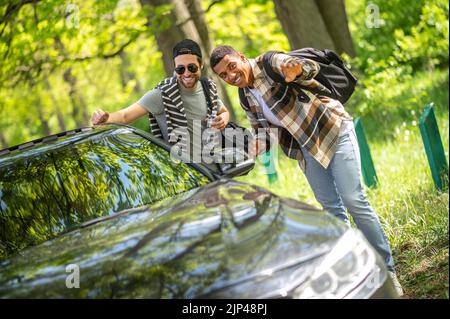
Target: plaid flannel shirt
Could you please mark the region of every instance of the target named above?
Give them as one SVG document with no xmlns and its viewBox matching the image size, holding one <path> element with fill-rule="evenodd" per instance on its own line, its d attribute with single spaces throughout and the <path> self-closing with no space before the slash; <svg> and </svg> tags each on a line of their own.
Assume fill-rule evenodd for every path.
<svg viewBox="0 0 450 319">
<path fill-rule="evenodd" d="M 283 151 L 288 157 L 298 160 L 301 168 L 305 170 L 305 161 L 303 156 L 302 149 L 308 151 L 323 167 L 327 168 L 335 153 L 342 120 L 352 120 L 340 102 L 324 96 L 317 96 L 306 90 L 300 93 L 288 86 L 273 81 L 266 73 L 263 67 L 263 55 L 249 60 L 254 76 L 253 88 L 258 90 L 269 108 L 280 121 L 284 127 L 278 127 L 278 141 Z M 315 82 L 314 77 L 318 74 L 320 66 L 314 61 L 306 59 L 301 59 L 280 53 L 274 55 L 270 63 L 273 70 L 282 76 L 281 65 L 295 59 L 303 66 L 308 64 L 309 68 L 304 68 L 300 76 L 295 79 L 297 83 L 308 86 Z M 246 116 L 257 133 L 261 128 L 265 133 L 271 133 L 271 126 L 265 118 L 261 107 L 249 89 L 245 87 L 244 92 L 247 99 L 249 108 L 241 103 L 241 107 L 246 111 Z"/>
</svg>

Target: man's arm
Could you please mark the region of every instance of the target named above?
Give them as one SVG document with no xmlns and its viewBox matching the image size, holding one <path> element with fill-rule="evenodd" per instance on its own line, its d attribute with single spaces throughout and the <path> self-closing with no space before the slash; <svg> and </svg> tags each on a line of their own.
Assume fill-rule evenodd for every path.
<svg viewBox="0 0 450 319">
<path fill-rule="evenodd" d="M 290 82 L 294 81 L 300 84 L 315 87 L 320 84 L 313 78 L 318 74 L 320 68 L 319 64 L 312 60 L 308 59 L 302 59 L 290 56 L 282 53 L 274 54 L 271 60 L 271 65 L 274 71 L 283 76 L 286 82 Z"/>
<path fill-rule="evenodd" d="M 103 124 L 106 123 L 110 123 L 129 124 L 148 113 L 146 109 L 141 106 L 137 103 L 135 103 L 130 106 L 118 111 L 112 113 L 106 112 L 102 110 L 96 110 L 91 117 L 91 121 L 93 125 Z"/>
<path fill-rule="evenodd" d="M 216 117 L 211 125 L 211 127 L 219 130 L 223 130 L 225 128 L 229 121 L 230 115 L 228 109 L 223 105 L 222 105 L 219 110 Z"/>
</svg>

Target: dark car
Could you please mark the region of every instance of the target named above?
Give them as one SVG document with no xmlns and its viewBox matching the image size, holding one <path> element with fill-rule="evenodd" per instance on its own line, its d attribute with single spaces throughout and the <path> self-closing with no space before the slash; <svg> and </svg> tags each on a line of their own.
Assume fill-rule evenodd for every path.
<svg viewBox="0 0 450 319">
<path fill-rule="evenodd" d="M 215 172 L 201 165 L 188 164 L 171 159 L 169 146 L 151 135 L 129 126 L 107 125 L 98 127 L 73 130 L 0 151 L 0 298 L 342 298 L 397 297 L 382 260 L 359 232 L 349 228 L 330 214 L 298 201 L 278 196 L 260 187 L 232 180 L 230 176 L 244 174 L 253 168 L 254 162 L 247 160 L 224 167 L 225 171 Z"/>
</svg>

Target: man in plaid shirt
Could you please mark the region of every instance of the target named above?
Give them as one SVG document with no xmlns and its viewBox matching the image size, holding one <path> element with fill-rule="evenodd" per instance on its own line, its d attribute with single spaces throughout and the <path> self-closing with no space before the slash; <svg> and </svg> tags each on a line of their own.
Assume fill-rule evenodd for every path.
<svg viewBox="0 0 450 319">
<path fill-rule="evenodd" d="M 325 96 L 315 95 L 304 89 L 300 94 L 285 84 L 276 82 L 264 71 L 262 55 L 254 59 L 249 59 L 229 46 L 220 46 L 212 51 L 210 64 L 214 71 L 227 83 L 241 89 L 241 105 L 255 131 L 270 133 L 272 128 L 277 128 L 279 145 L 287 156 L 298 161 L 319 203 L 328 211 L 350 225 L 346 209 L 351 214 L 357 226 L 385 260 L 387 267 L 399 293 L 404 294 L 395 274 L 394 263 L 390 247 L 377 215 L 366 198 L 361 181 L 359 150 L 352 119 L 340 102 Z M 290 56 L 281 52 L 273 55 L 270 61 L 270 67 L 288 82 L 294 81 L 304 86 L 322 88 L 324 87 L 313 78 L 318 74 L 320 66 L 314 61 Z M 251 155 L 256 155 L 268 150 L 268 138 L 259 134 L 250 148 Z"/>
</svg>

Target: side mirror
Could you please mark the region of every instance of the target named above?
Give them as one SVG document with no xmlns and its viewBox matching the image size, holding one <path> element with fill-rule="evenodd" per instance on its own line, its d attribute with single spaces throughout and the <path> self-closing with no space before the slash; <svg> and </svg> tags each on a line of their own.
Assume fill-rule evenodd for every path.
<svg viewBox="0 0 450 319">
<path fill-rule="evenodd" d="M 222 172 L 222 175 L 231 178 L 237 176 L 242 176 L 246 175 L 253 169 L 255 165 L 255 161 L 253 159 L 249 159 L 240 163 L 239 163 L 233 167 L 227 169 Z"/>
<path fill-rule="evenodd" d="M 232 147 L 222 149 L 217 153 L 215 155 L 215 160 L 217 164 L 218 168 L 218 172 L 216 172 L 217 175 L 231 178 L 237 176 L 242 176 L 247 174 L 254 168 L 255 164 L 254 158 L 249 158 L 248 154 L 244 150 L 237 148 Z"/>
</svg>

